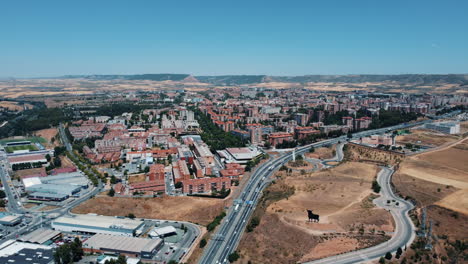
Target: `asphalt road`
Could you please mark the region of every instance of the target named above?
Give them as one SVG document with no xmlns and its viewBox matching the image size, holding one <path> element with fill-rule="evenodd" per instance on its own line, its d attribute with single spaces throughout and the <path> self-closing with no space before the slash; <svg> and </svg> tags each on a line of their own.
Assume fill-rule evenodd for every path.
<svg viewBox="0 0 468 264">
<path fill-rule="evenodd" d="M 403 199 L 396 196 L 392 191 L 390 183 L 394 170 L 389 168 L 385 167 L 378 173 L 377 180 L 381 187 L 380 197 L 374 200 L 374 203 L 378 206 L 387 210 L 391 213 L 395 221 L 395 231 L 391 239 L 388 241 L 372 247 L 356 251 L 308 262 L 305 264 L 345 264 L 366 262 L 383 256 L 388 252 L 394 253 L 399 247 L 403 249 L 405 246 L 409 246 L 415 237 L 415 228 L 411 220 L 408 215 L 408 212 L 414 207 L 411 203 Z M 389 204 L 386 202 L 394 200 L 396 201 Z"/>
<path fill-rule="evenodd" d="M 17 195 L 16 191 L 11 188 L 9 184 L 11 180 L 6 169 L 7 166 L 5 157 L 0 157 L 0 178 L 4 186 L 5 192 L 8 198 L 8 211 L 12 213 L 29 216 L 31 218 L 27 225 L 17 229 L 0 240 L 0 243 L 8 239 L 11 239 L 36 229 L 42 225 L 46 225 L 56 218 L 70 213 L 71 209 L 94 196 L 100 192 L 102 188 L 102 184 L 100 181 L 98 187 L 92 186 L 87 192 L 83 193 L 80 197 L 70 201 L 58 208 L 49 211 L 39 212 L 26 209 L 19 204 L 20 197 Z M 69 152 L 73 155 L 72 151 L 72 147 L 67 138 L 61 125 L 59 132 L 63 142 Z M 1 166 L 5 164 L 5 168 Z"/>
<path fill-rule="evenodd" d="M 268 185 L 270 181 L 269 177 L 279 168 L 288 161 L 292 159 L 292 151 L 281 155 L 262 164 L 255 169 L 246 185 L 238 198 L 242 203 L 238 206 L 233 206 L 227 211 L 227 215 L 208 244 L 199 262 L 200 264 L 223 263 L 228 263 L 227 257 L 236 249 L 251 215 L 261 195 L 261 191 Z M 433 121 L 428 120 L 417 123 L 403 124 L 390 127 L 354 133 L 352 138 L 358 138 L 378 133 L 382 133 L 397 129 L 401 129 L 424 124 Z M 315 148 L 348 140 L 345 135 L 340 137 L 326 140 L 298 148 L 297 147 L 296 154 L 302 154 L 306 152 L 314 145 Z"/>
</svg>

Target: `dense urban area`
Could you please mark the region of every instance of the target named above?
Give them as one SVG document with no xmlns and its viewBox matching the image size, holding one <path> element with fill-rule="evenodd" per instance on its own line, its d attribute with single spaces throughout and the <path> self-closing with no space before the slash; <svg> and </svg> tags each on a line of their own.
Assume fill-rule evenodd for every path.
<svg viewBox="0 0 468 264">
<path fill-rule="evenodd" d="M 67 76 L 55 79 L 0 80 L 0 263 L 129 263 L 354 263 L 368 261 L 375 263 L 462 263 L 468 260 L 468 140 L 468 107 L 467 80 L 459 76 L 403 76 L 319 77 L 219 76 L 155 75 Z"/>
</svg>

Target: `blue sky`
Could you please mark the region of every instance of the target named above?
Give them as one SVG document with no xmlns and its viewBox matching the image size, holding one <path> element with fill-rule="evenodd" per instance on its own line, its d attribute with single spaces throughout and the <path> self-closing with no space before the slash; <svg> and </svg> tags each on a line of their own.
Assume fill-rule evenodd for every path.
<svg viewBox="0 0 468 264">
<path fill-rule="evenodd" d="M 228 0 L 205 1 L 201 0 L 133 1 L 79 1 L 15 0 L 0 2 L 0 77 L 24 77 L 57 76 L 68 74 L 186 73 L 197 75 L 245 74 L 291 75 L 316 74 L 354 74 L 358 73 L 381 74 L 422 73 L 468 73 L 468 1 L 396 0 L 389 1 L 315 0 L 294 1 Z"/>
</svg>

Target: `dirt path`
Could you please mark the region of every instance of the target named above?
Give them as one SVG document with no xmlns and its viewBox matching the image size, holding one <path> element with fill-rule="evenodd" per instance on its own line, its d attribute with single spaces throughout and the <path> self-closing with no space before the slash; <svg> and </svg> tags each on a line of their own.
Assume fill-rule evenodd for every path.
<svg viewBox="0 0 468 264">
<path fill-rule="evenodd" d="M 440 177 L 436 175 L 428 173 L 427 171 L 421 172 L 420 170 L 411 168 L 405 168 L 402 172 L 412 177 L 427 181 L 428 181 L 436 183 L 443 185 L 450 185 L 457 188 L 462 189 L 468 189 L 468 182 L 464 182 L 456 180 L 445 178 L 447 177 Z"/>
<path fill-rule="evenodd" d="M 337 215 L 342 213 L 349 208 L 350 208 L 355 205 L 361 203 L 363 199 L 364 199 L 372 193 L 371 189 L 360 194 L 354 201 L 350 203 L 346 206 L 338 210 L 331 214 L 323 216 L 321 221 L 328 223 L 328 218 L 332 216 Z"/>
<path fill-rule="evenodd" d="M 463 138 L 454 142 L 450 142 L 434 148 L 430 149 L 427 151 L 417 153 L 413 155 L 409 155 L 409 156 L 414 157 L 420 156 L 425 154 L 432 153 L 445 150 L 450 148 L 454 146 L 464 142 L 466 140 L 468 140 L 468 138 Z"/>
</svg>

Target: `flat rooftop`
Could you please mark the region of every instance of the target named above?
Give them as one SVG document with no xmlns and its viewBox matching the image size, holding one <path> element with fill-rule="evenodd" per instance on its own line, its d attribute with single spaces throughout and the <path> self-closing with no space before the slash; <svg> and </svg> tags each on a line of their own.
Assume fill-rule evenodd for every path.
<svg viewBox="0 0 468 264">
<path fill-rule="evenodd" d="M 38 244 L 42 244 L 50 240 L 59 235 L 60 235 L 60 232 L 58 231 L 53 230 L 44 228 L 40 228 L 26 235 L 22 236 L 17 240 L 20 241 Z"/>
<path fill-rule="evenodd" d="M 134 230 L 144 223 L 138 220 L 134 220 L 126 218 L 118 218 L 110 216 L 103 216 L 91 214 L 81 215 L 65 216 L 55 219 L 52 224 L 61 225 L 59 224 L 65 225 L 69 225 L 84 226 L 101 228 L 116 229 L 121 229 Z"/>
<path fill-rule="evenodd" d="M 49 246 L 28 243 L 22 242 L 18 242 L 13 240 L 9 240 L 0 245 L 0 257 L 5 257 L 16 254 L 17 253 L 24 249 L 31 249 L 36 250 L 40 249 L 45 250 L 49 250 L 53 249 Z"/>
<path fill-rule="evenodd" d="M 128 237 L 124 237 L 105 234 L 96 234 L 84 242 L 83 247 L 86 248 L 91 248 L 95 249 L 119 251 L 140 253 L 143 252 L 151 252 L 161 244 L 162 240 L 157 238 L 153 239 L 144 238 Z"/>
</svg>

